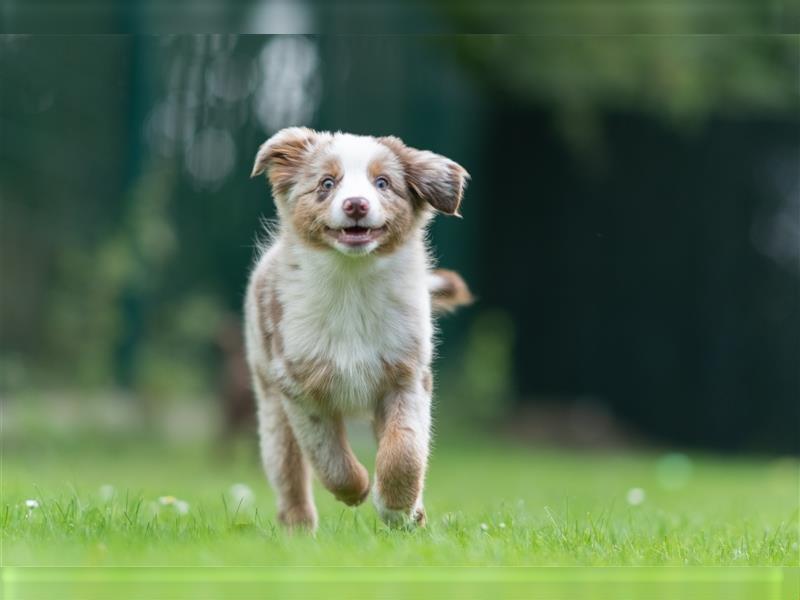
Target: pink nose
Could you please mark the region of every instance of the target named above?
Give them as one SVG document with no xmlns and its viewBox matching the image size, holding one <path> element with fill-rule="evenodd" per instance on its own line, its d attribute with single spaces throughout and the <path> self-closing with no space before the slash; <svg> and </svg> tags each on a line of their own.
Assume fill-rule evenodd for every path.
<svg viewBox="0 0 800 600">
<path fill-rule="evenodd" d="M 345 214 L 352 218 L 357 219 L 364 217 L 367 213 L 369 209 L 369 203 L 364 197 L 353 197 L 345 200 L 343 204 L 343 210 Z"/>
</svg>

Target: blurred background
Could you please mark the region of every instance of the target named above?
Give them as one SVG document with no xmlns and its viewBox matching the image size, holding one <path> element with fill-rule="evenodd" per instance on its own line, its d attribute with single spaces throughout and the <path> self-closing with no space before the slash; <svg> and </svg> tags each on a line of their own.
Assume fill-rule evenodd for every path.
<svg viewBox="0 0 800 600">
<path fill-rule="evenodd" d="M 800 413 L 800 40 L 793 36 L 567 35 L 270 36 L 225 34 L 150 36 L 1 36 L 0 41 L 0 384 L 6 431 L 28 433 L 44 427 L 70 433 L 93 424 L 108 431 L 162 429 L 171 435 L 254 436 L 253 409 L 239 335 L 243 292 L 262 222 L 275 214 L 265 181 L 248 178 L 256 148 L 272 133 L 288 125 L 402 137 L 407 143 L 453 157 L 472 173 L 461 220 L 438 217 L 431 230 L 439 264 L 462 272 L 479 299 L 475 305 L 441 321 L 436 417 L 440 431 L 478 429 L 526 443 L 584 448 L 680 447 L 732 452 L 798 453 Z M 218 9 L 228 27 L 249 30 L 323 31 L 342 24 L 324 4 L 253 1 Z M 514 26 L 510 13 L 440 2 L 428 10 L 364 12 L 364 22 L 390 28 L 408 18 L 420 32 L 467 28 L 495 17 L 499 26 Z M 650 12 L 641 27 L 666 33 L 704 18 L 702 11 Z M 781 16 L 746 1 L 729 19 L 744 32 Z M 111 23 L 136 23 L 148 14 L 131 8 L 112 14 Z M 4 16 L 26 23 L 11 3 Z"/>
</svg>

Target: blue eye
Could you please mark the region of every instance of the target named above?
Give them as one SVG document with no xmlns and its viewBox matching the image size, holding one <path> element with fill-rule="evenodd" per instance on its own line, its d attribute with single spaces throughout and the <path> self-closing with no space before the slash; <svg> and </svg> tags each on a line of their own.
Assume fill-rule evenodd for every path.
<svg viewBox="0 0 800 600">
<path fill-rule="evenodd" d="M 384 190 L 388 188 L 389 186 L 389 182 L 387 178 L 383 176 L 379 176 L 375 181 L 375 186 L 380 190 Z"/>
<path fill-rule="evenodd" d="M 334 188 L 335 186 L 335 180 L 331 177 L 326 177 L 321 181 L 321 185 L 320 183 L 322 189 L 328 191 Z"/>
</svg>

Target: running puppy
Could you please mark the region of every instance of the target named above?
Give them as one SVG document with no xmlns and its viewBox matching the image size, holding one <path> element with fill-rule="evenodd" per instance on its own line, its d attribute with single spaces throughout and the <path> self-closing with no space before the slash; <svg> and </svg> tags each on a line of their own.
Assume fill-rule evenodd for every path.
<svg viewBox="0 0 800 600">
<path fill-rule="evenodd" d="M 468 175 L 460 165 L 440 155 L 408 147 L 397 137 L 369 137 L 292 127 L 280 131 L 259 148 L 251 175 L 267 174 L 279 214 L 279 229 L 251 272 L 245 307 L 247 355 L 257 400 L 263 465 L 278 498 L 278 519 L 288 527 L 316 528 L 317 516 L 311 489 L 312 468 L 326 488 L 347 505 L 359 505 L 369 493 L 369 476 L 348 445 L 343 417 L 364 414 L 373 420 L 378 446 L 372 499 L 382 519 L 389 524 L 425 523 L 422 494 L 429 449 L 431 396 L 432 311 L 448 311 L 471 301 L 469 290 L 456 272 L 432 269 L 425 242 L 426 226 L 436 211 L 457 216 Z"/>
</svg>

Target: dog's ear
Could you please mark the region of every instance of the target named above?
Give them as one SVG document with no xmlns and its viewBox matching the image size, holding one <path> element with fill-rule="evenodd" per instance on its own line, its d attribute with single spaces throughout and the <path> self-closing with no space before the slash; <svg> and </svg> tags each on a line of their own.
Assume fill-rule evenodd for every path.
<svg viewBox="0 0 800 600">
<path fill-rule="evenodd" d="M 297 174 L 305 162 L 309 151 L 315 146 L 319 134 L 311 129 L 303 127 L 290 127 L 281 130 L 276 133 L 259 148 L 250 177 L 254 177 L 266 172 L 275 194 L 282 195 L 286 193 L 294 182 Z"/>
<path fill-rule="evenodd" d="M 407 146 L 396 136 L 378 137 L 378 141 L 387 146 L 400 158 L 411 193 L 419 200 L 427 203 L 440 212 L 450 215 L 460 216 L 459 209 L 469 177 L 468 173 L 461 165 L 441 155 Z"/>
</svg>

